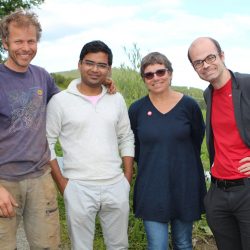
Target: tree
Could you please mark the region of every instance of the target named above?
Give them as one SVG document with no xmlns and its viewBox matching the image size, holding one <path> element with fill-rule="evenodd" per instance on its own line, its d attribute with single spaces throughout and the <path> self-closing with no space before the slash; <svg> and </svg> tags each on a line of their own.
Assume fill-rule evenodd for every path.
<svg viewBox="0 0 250 250">
<path fill-rule="evenodd" d="M 123 48 L 126 55 L 127 55 L 130 62 L 132 66 L 132 69 L 136 71 L 139 71 L 142 57 L 140 52 L 140 48 L 138 47 L 136 43 L 133 43 L 133 45 L 132 49 L 128 49 L 124 46 Z"/>
<path fill-rule="evenodd" d="M 7 15 L 13 11 L 20 8 L 25 9 L 30 9 L 33 7 L 41 5 L 45 0 L 6 0 L 0 0 L 0 19 L 1 19 L 6 15 Z M 4 57 L 4 50 L 2 46 L 2 42 L 0 39 L 0 62 L 2 62 Z"/>
</svg>

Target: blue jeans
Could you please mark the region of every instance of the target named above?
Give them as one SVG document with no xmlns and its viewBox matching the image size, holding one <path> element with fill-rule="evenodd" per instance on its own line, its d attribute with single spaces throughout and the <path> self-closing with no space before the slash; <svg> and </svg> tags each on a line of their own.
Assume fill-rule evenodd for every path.
<svg viewBox="0 0 250 250">
<path fill-rule="evenodd" d="M 146 232 L 148 244 L 148 250 L 167 250 L 168 248 L 168 223 L 163 223 L 152 221 L 145 221 L 147 220 L 143 221 L 145 230 Z M 178 220 L 172 220 L 171 222 L 170 220 L 171 228 L 171 232 L 173 245 L 173 249 L 176 250 L 192 250 L 192 232 L 193 222 L 185 222 Z"/>
</svg>

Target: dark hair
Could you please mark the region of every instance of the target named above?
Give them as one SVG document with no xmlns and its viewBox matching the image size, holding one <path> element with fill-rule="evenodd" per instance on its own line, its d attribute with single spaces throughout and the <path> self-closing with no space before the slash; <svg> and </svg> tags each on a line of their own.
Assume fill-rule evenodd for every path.
<svg viewBox="0 0 250 250">
<path fill-rule="evenodd" d="M 173 71 L 172 64 L 166 56 L 158 52 L 152 52 L 142 58 L 140 70 L 140 73 L 143 79 L 144 75 L 144 71 L 147 66 L 155 64 L 161 64 L 165 66 L 168 70 L 168 71 L 172 73 Z"/>
<path fill-rule="evenodd" d="M 108 55 L 108 65 L 111 66 L 112 64 L 113 59 L 113 55 L 111 49 L 103 42 L 99 40 L 95 40 L 85 44 L 82 49 L 80 55 L 79 61 L 81 62 L 85 56 L 89 53 L 95 53 L 102 52 Z"/>
<path fill-rule="evenodd" d="M 212 42 L 216 48 L 217 51 L 220 56 L 222 52 L 222 51 L 221 47 L 218 41 L 213 38 L 209 37 L 205 37 Z M 192 62 L 189 51 L 190 51 L 190 47 L 188 50 L 188 58 L 191 64 L 192 64 Z"/>
<path fill-rule="evenodd" d="M 38 40 L 39 42 L 41 35 L 42 29 L 37 16 L 34 12 L 29 11 L 20 9 L 19 9 L 15 11 L 6 16 L 1 20 L 0 25 L 0 35 L 2 39 L 6 41 L 8 40 L 9 32 L 9 25 L 12 23 L 18 27 L 27 27 L 31 25 L 33 25 L 36 29 L 37 42 Z"/>
</svg>

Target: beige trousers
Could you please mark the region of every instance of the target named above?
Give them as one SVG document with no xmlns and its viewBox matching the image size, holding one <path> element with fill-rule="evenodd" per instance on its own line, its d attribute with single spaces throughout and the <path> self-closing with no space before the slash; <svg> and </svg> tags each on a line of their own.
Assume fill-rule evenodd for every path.
<svg viewBox="0 0 250 250">
<path fill-rule="evenodd" d="M 129 204 L 129 196 L 130 186 L 126 178 L 124 177 L 119 182 L 111 185 L 87 185 L 80 181 L 70 180 L 67 185 L 64 194 L 65 205 L 67 214 L 67 220 L 70 238 L 71 238 L 72 249 L 77 250 L 92 250 L 95 230 L 95 223 L 96 215 L 99 216 L 105 243 L 107 250 L 128 250 L 128 236 L 127 232 L 128 228 Z"/>
<path fill-rule="evenodd" d="M 12 250 L 16 249 L 16 233 L 21 217 L 23 217 L 24 227 L 30 248 L 35 250 L 46 249 L 55 250 L 60 249 L 60 233 L 59 214 L 57 202 L 57 194 L 53 180 L 50 173 L 50 168 L 43 176 L 36 178 L 32 178 L 17 182 L 0 180 L 0 185 L 4 186 L 12 195 L 17 202 L 19 206 L 16 210 L 16 216 L 12 218 L 0 218 L 0 250 Z"/>
</svg>

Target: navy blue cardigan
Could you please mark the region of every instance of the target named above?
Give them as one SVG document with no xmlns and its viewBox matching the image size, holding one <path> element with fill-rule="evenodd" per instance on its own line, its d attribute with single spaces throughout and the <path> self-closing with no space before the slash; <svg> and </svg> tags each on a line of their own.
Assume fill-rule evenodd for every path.
<svg viewBox="0 0 250 250">
<path fill-rule="evenodd" d="M 172 110 L 165 114 L 160 113 L 153 105 L 147 95 L 130 106 L 129 113 L 132 129 L 135 135 L 135 158 L 138 167 L 134 193 L 134 208 L 135 216 L 147 220 L 162 222 L 168 222 L 172 219 L 179 219 L 185 221 L 193 221 L 199 219 L 204 210 L 203 199 L 206 193 L 206 188 L 203 168 L 200 157 L 201 145 L 203 140 L 205 127 L 201 111 L 197 103 L 190 97 L 184 95 Z"/>
</svg>

